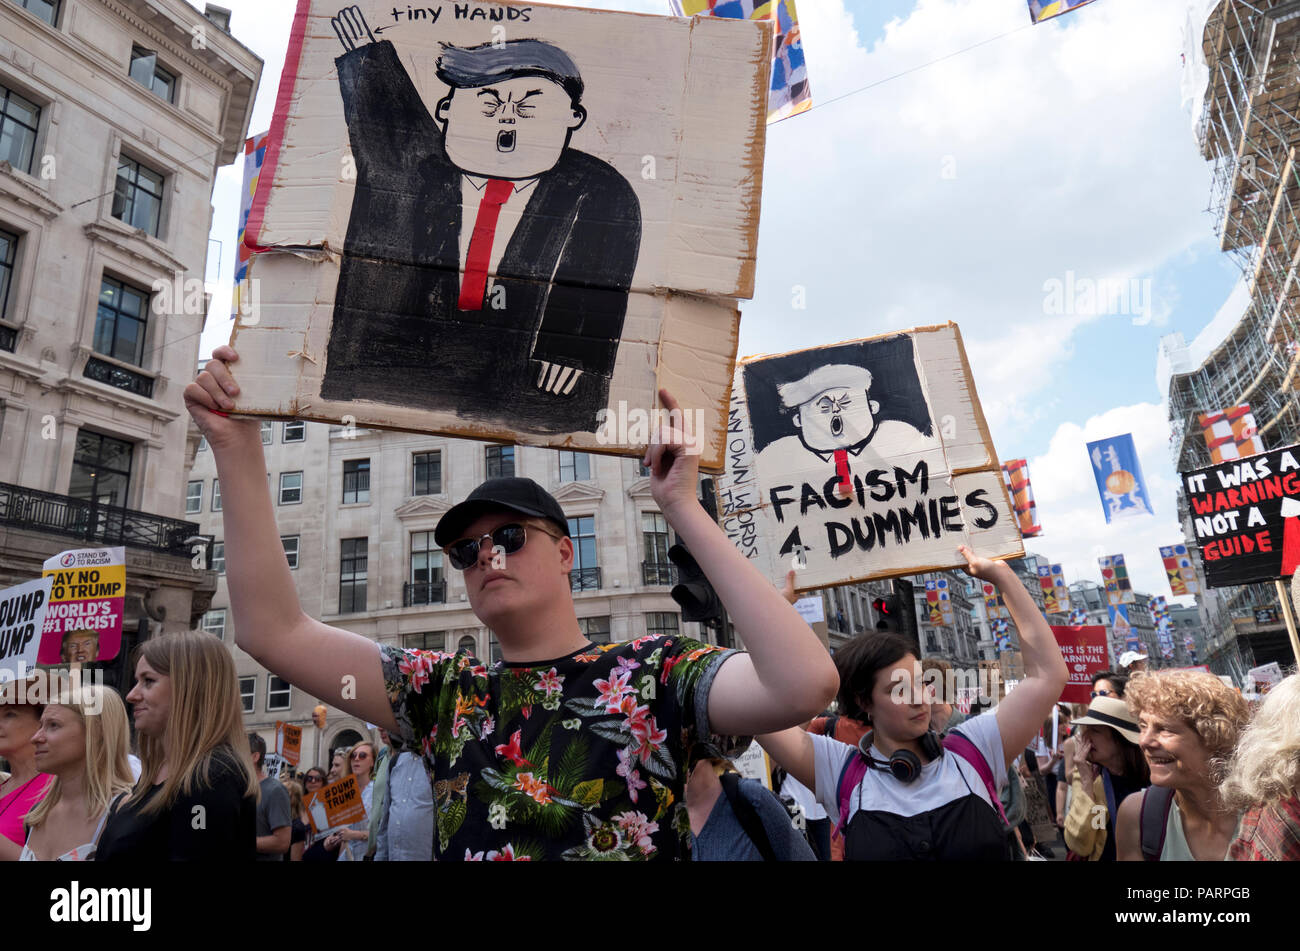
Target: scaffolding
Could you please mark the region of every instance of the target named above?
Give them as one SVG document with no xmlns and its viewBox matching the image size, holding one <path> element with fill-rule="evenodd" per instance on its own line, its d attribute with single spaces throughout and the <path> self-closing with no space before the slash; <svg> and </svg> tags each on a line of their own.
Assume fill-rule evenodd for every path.
<svg viewBox="0 0 1300 951">
<path fill-rule="evenodd" d="M 1300 228 L 1300 0 L 1222 0 L 1212 9 L 1199 40 L 1209 75 L 1197 128 L 1202 156 L 1212 165 L 1209 207 L 1221 248 L 1243 272 L 1250 299 L 1239 321 L 1198 368 L 1171 376 L 1169 392 L 1171 450 L 1177 470 L 1184 472 L 1211 464 L 1198 417 L 1249 403 L 1266 447 L 1278 447 L 1300 443 Z M 1231 616 L 1276 602 L 1270 585 L 1211 591 L 1200 603 L 1205 629 L 1221 632 L 1225 649 L 1238 656 Z M 1193 538 L 1185 500 L 1179 492 L 1178 510 L 1188 538 Z"/>
</svg>

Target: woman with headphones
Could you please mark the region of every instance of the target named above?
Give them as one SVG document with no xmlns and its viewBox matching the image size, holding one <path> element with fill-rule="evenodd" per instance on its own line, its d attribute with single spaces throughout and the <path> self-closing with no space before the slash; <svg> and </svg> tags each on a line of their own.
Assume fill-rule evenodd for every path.
<svg viewBox="0 0 1300 951">
<path fill-rule="evenodd" d="M 872 731 L 855 747 L 796 729 L 760 737 L 760 743 L 794 778 L 815 790 L 818 800 L 838 819 L 845 835 L 845 860 L 1004 860 L 1011 857 L 996 786 L 1005 781 L 1006 769 L 1034 738 L 1067 683 L 1068 670 L 1043 615 L 1009 565 L 978 557 L 966 546 L 960 548 L 970 575 L 998 586 L 1019 632 L 1026 677 L 994 708 L 961 724 L 941 741 L 930 725 L 932 696 L 916 681 L 919 664 L 914 646 L 895 634 L 867 633 L 838 650 L 834 658 L 842 680 L 838 701 L 840 714 L 871 723 Z"/>
</svg>

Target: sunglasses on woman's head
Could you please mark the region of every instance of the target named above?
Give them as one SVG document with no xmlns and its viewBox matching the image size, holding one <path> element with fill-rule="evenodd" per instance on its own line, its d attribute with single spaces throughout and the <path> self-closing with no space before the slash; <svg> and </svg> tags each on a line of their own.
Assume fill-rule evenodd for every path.
<svg viewBox="0 0 1300 951">
<path fill-rule="evenodd" d="M 463 572 L 477 562 L 481 548 L 482 539 L 487 538 L 491 540 L 494 552 L 498 547 L 507 555 L 517 553 L 527 541 L 527 527 L 517 522 L 497 527 L 491 534 L 486 533 L 475 539 L 465 538 L 450 544 L 444 549 L 452 566 Z M 536 530 L 548 535 L 552 534 L 540 528 L 531 526 Z"/>
</svg>

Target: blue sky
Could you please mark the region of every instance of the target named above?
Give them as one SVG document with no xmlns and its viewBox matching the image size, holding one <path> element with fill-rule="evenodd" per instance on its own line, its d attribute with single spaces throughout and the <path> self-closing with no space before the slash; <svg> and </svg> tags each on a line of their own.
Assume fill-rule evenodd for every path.
<svg viewBox="0 0 1300 951">
<path fill-rule="evenodd" d="M 961 327 L 998 455 L 1027 458 L 1046 534 L 1029 548 L 1064 563 L 1068 581 L 1098 577 L 1096 557 L 1123 551 L 1138 589 L 1168 594 L 1155 548 L 1182 540 L 1174 515 L 1175 478 L 1167 451 L 1168 427 L 1154 370 L 1160 337 L 1176 330 L 1193 339 L 1223 305 L 1239 276 L 1218 246 L 1208 214 L 1209 165 L 1200 157 L 1180 95 L 1182 35 L 1188 0 L 1101 0 L 1048 24 L 1029 26 L 1024 0 L 802 0 L 799 11 L 815 108 L 769 128 L 755 298 L 742 304 L 740 354 L 776 352 L 953 320 Z M 1107 527 L 1082 448 L 1086 440 L 1133 431 L 1157 516 Z M 267 60 L 251 126 L 258 132 L 269 125 L 293 4 L 288 0 L 230 0 L 233 33 Z M 1149 290 L 1150 322 L 1136 325 L 1132 314 L 1051 312 L 1046 287 L 1071 276 L 1077 281 L 1119 281 Z M 223 242 L 223 280 L 231 273 L 239 172 L 233 165 L 218 176 L 213 236 Z M 573 0 L 576 5 L 664 14 L 668 0 Z M 226 339 L 231 324 L 219 314 L 230 295 L 222 288 L 203 338 L 202 354 Z M 1008 36 L 840 100 L 832 99 L 1010 31 Z M 802 288 L 807 310 L 792 310 L 795 287 Z"/>
</svg>

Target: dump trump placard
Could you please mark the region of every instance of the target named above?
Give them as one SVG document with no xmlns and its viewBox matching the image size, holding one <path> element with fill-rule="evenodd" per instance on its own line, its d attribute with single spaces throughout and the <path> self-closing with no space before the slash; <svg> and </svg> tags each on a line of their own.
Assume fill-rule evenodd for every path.
<svg viewBox="0 0 1300 951">
<path fill-rule="evenodd" d="M 967 544 L 983 557 L 1004 558 L 1024 554 L 1019 533 L 955 323 L 767 357 L 746 358 L 737 368 L 727 435 L 727 471 L 716 482 L 722 526 L 735 545 L 770 577 L 781 577 L 794 566 L 799 590 L 964 566 L 957 547 Z"/>
<path fill-rule="evenodd" d="M 42 631 L 50 597 L 51 579 L 41 578 L 0 591 L 0 680 L 22 675 L 35 667 L 42 638 Z"/>
</svg>

